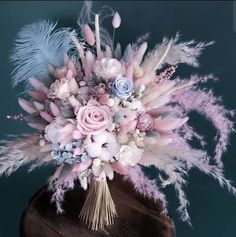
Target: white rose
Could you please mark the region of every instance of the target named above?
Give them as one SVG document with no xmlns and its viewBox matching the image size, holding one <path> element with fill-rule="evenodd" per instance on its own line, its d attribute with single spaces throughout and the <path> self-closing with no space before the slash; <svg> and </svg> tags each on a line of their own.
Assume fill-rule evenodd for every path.
<svg viewBox="0 0 236 237">
<path fill-rule="evenodd" d="M 94 65 L 93 70 L 96 76 L 101 77 L 105 79 L 109 79 L 117 77 L 118 75 L 122 75 L 124 72 L 124 68 L 121 63 L 117 60 L 113 58 L 104 58 L 100 60 L 97 60 Z"/>
</svg>

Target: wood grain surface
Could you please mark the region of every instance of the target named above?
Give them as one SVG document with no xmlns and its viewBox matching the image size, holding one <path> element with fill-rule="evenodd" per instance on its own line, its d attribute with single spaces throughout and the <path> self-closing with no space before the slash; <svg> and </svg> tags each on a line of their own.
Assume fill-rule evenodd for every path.
<svg viewBox="0 0 236 237">
<path fill-rule="evenodd" d="M 64 204 L 65 213 L 57 216 L 55 207 L 50 201 L 51 193 L 47 191 L 47 187 L 43 187 L 40 191 L 33 196 L 22 216 L 20 227 L 20 236 L 23 237 L 106 237 L 175 237 L 175 229 L 172 220 L 167 216 L 161 214 L 162 207 L 160 203 L 155 203 L 151 200 L 145 198 L 141 195 L 135 192 L 131 184 L 123 180 L 120 176 L 116 176 L 114 180 L 108 184 L 117 210 L 118 216 L 117 218 L 116 216 L 114 225 L 107 227 L 103 230 L 97 231 L 92 231 L 79 221 L 78 216 L 84 202 L 87 193 L 84 191 L 77 185 L 75 189 L 66 193 L 65 198 L 65 206 Z"/>
</svg>

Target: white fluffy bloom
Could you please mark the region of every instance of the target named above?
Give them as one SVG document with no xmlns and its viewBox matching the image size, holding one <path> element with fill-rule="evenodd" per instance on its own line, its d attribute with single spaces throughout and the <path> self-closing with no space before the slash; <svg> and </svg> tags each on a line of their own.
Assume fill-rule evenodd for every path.
<svg viewBox="0 0 236 237">
<path fill-rule="evenodd" d="M 128 145 L 122 145 L 120 149 L 120 151 L 118 157 L 120 163 L 125 166 L 135 166 L 139 161 L 142 157 L 143 149 L 138 148 L 135 144 L 136 143 L 132 142 Z"/>
</svg>

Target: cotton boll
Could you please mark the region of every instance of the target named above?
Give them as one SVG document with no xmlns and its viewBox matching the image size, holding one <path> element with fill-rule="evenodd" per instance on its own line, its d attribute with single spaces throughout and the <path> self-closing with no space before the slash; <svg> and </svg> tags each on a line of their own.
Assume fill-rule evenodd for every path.
<svg viewBox="0 0 236 237">
<path fill-rule="evenodd" d="M 108 132 L 105 131 L 97 135 L 94 135 L 93 137 L 94 141 L 99 144 L 103 144 L 107 142 L 108 138 Z"/>
<path fill-rule="evenodd" d="M 100 156 L 102 149 L 101 144 L 96 143 L 92 143 L 88 145 L 86 150 L 87 150 L 88 155 L 91 157 L 96 157 Z"/>
<path fill-rule="evenodd" d="M 101 153 L 99 157 L 99 158 L 104 161 L 109 161 L 112 156 L 109 149 L 105 148 L 103 148 Z"/>
</svg>

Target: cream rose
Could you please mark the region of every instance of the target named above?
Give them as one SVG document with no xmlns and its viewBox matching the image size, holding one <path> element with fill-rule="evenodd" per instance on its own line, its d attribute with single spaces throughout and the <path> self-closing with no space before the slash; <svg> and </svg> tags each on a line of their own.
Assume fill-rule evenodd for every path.
<svg viewBox="0 0 236 237">
<path fill-rule="evenodd" d="M 107 79 L 114 78 L 118 76 L 119 75 L 123 75 L 124 71 L 124 68 L 121 63 L 117 60 L 113 58 L 104 58 L 100 60 L 97 60 L 94 65 L 93 70 L 96 75 L 96 76 L 101 77 Z"/>
<path fill-rule="evenodd" d="M 77 128 L 82 134 L 87 135 L 95 135 L 99 134 L 109 127 L 110 126 L 112 122 L 112 118 L 111 111 L 109 107 L 105 105 L 100 105 L 97 101 L 93 100 L 90 100 L 87 104 L 86 106 L 83 106 L 79 108 L 77 115 Z"/>
</svg>

